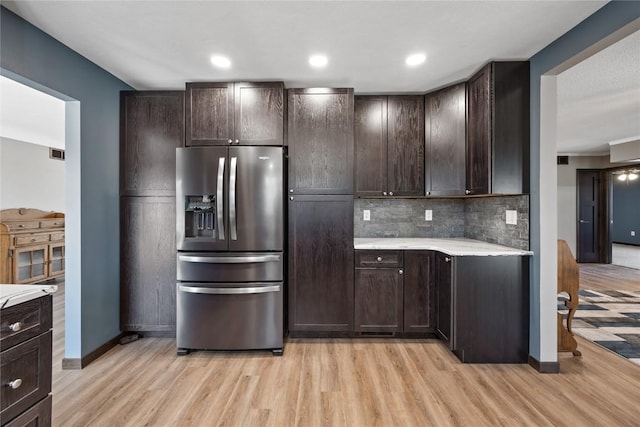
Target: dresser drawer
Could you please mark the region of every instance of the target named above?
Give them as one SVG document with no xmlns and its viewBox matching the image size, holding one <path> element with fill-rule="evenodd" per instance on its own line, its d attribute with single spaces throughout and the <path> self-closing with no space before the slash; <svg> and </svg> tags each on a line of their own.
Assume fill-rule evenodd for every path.
<svg viewBox="0 0 640 427">
<path fill-rule="evenodd" d="M 0 414 L 0 420 L 11 420 L 36 403 L 47 396 L 51 392 L 52 374 L 52 330 L 43 334 L 38 336 L 0 353 L 0 369 L 2 373 L 0 388 L 0 406 L 2 410 Z"/>
<path fill-rule="evenodd" d="M 392 251 L 384 250 L 380 251 L 376 250 L 356 250 L 355 255 L 355 262 L 356 268 L 388 268 L 403 267 L 403 251 Z"/>
<path fill-rule="evenodd" d="M 63 232 L 53 232 L 51 233 L 50 234 L 50 241 L 64 241 L 65 235 L 65 233 Z"/>
<path fill-rule="evenodd" d="M 50 427 L 52 423 L 51 419 L 52 411 L 52 396 L 48 394 L 48 396 L 4 426 L 7 427 L 26 427 L 24 426 Z"/>
<path fill-rule="evenodd" d="M 8 221 L 3 223 L 8 227 L 9 231 L 20 231 L 30 229 L 36 229 L 40 228 L 40 221 L 37 220 L 33 221 Z"/>
<path fill-rule="evenodd" d="M 47 228 L 64 227 L 65 223 L 65 218 L 54 218 L 50 219 L 42 220 L 39 223 L 40 228 Z"/>
<path fill-rule="evenodd" d="M 15 246 L 20 246 L 41 243 L 47 243 L 50 238 L 49 234 L 39 234 L 37 235 L 19 235 L 15 237 Z"/>
<path fill-rule="evenodd" d="M 52 298 L 49 294 L 45 296 L 10 307 L 2 310 L 0 318 L 0 351 L 2 351 L 51 329 L 52 325 Z"/>
</svg>

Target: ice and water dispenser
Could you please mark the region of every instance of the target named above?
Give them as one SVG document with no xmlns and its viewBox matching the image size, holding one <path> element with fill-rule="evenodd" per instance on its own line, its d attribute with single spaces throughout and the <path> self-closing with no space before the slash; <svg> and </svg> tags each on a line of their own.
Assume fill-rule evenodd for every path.
<svg viewBox="0 0 640 427">
<path fill-rule="evenodd" d="M 199 195 L 195 196 L 191 195 L 185 197 L 185 238 L 208 238 L 213 239 L 215 235 L 216 221 L 215 223 L 216 203 L 215 196 L 211 195 Z"/>
</svg>

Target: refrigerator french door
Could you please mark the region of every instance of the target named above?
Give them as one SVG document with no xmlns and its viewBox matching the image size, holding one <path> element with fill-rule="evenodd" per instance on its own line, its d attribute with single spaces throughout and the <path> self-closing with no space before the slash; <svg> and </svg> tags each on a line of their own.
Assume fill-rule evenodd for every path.
<svg viewBox="0 0 640 427">
<path fill-rule="evenodd" d="M 243 147 L 200 147 L 178 148 L 176 154 L 176 172 L 177 222 L 176 231 L 177 253 L 177 340 L 178 354 L 187 354 L 192 350 L 240 350 L 269 349 L 281 355 L 283 346 L 284 208 L 283 151 L 281 147 Z"/>
</svg>

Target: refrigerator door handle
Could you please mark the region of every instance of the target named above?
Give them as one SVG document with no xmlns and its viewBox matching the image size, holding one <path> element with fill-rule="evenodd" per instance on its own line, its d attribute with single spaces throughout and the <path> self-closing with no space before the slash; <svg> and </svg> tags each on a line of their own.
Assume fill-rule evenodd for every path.
<svg viewBox="0 0 640 427">
<path fill-rule="evenodd" d="M 231 240 L 237 240 L 237 229 L 236 206 L 236 196 L 237 174 L 237 157 L 232 157 L 230 163 L 229 203 L 230 203 L 229 209 L 230 231 L 230 236 Z"/>
<path fill-rule="evenodd" d="M 220 157 L 219 162 L 217 180 L 217 193 L 216 197 L 217 199 L 216 210 L 218 226 L 220 240 L 225 240 L 224 219 L 224 193 L 223 195 L 224 187 L 224 177 L 225 161 L 225 157 Z"/>
<path fill-rule="evenodd" d="M 282 255 L 276 254 L 270 254 L 268 255 L 244 256 L 216 257 L 217 256 L 204 256 L 182 255 L 179 256 L 179 261 L 182 261 L 196 263 L 219 263 L 223 264 L 242 263 L 260 263 L 280 261 Z"/>
<path fill-rule="evenodd" d="M 201 287 L 184 285 L 180 284 L 178 287 L 178 291 L 184 292 L 200 294 L 256 294 L 263 293 L 278 292 L 282 289 L 280 285 L 261 286 L 251 287 Z"/>
</svg>

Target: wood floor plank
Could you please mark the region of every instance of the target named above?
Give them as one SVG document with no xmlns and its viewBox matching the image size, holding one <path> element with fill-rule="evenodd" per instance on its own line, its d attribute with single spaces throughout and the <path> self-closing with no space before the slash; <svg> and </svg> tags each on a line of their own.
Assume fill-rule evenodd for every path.
<svg viewBox="0 0 640 427">
<path fill-rule="evenodd" d="M 609 264 L 601 264 L 579 263 L 580 281 L 580 289 L 595 290 L 595 291 L 610 290 L 633 291 L 640 291 L 640 270 Z"/>
</svg>

